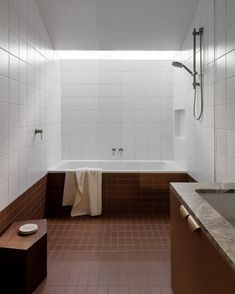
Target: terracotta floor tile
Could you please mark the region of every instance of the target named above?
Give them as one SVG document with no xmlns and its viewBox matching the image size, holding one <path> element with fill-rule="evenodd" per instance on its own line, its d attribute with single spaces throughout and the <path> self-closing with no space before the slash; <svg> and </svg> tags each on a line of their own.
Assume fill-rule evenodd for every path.
<svg viewBox="0 0 235 294">
<path fill-rule="evenodd" d="M 89 286 L 98 286 L 99 284 L 99 274 L 97 273 L 92 273 L 94 272 L 90 273 L 89 277 L 89 281 L 88 282 Z"/>
<path fill-rule="evenodd" d="M 118 289 L 119 292 L 117 293 L 122 294 L 129 294 L 129 290 L 127 286 L 126 287 L 124 286 L 120 286 Z"/>
<path fill-rule="evenodd" d="M 128 290 L 128 294 L 139 294 L 139 287 L 132 286 L 134 287 L 129 287 Z"/>
<path fill-rule="evenodd" d="M 149 287 L 140 287 L 139 290 L 139 294 L 151 294 L 150 289 Z"/>
<path fill-rule="evenodd" d="M 106 286 L 99 286 L 97 290 L 97 294 L 108 294 L 108 287 Z"/>
<path fill-rule="evenodd" d="M 78 286 L 76 290 L 76 294 L 87 294 L 87 287 L 79 286 Z"/>
<path fill-rule="evenodd" d="M 118 286 L 109 286 L 108 289 L 108 294 L 119 294 L 118 291 L 119 293 L 118 289 Z"/>
<path fill-rule="evenodd" d="M 168 287 L 160 287 L 160 293 L 163 294 L 173 294 L 171 289 L 168 285 Z"/>
<path fill-rule="evenodd" d="M 78 287 L 74 286 L 69 286 L 67 287 L 66 288 L 66 292 L 64 293 L 69 294 L 76 294 L 76 288 Z"/>
<path fill-rule="evenodd" d="M 68 281 L 68 285 L 77 285 L 79 284 L 80 274 L 79 272 L 72 272 L 69 277 Z"/>
<path fill-rule="evenodd" d="M 48 277 L 37 289 L 33 294 L 137 294 L 171 294 L 170 283 L 170 232 L 169 217 L 164 215 L 160 216 L 152 215 L 108 215 L 96 218 L 92 218 L 87 216 L 75 218 L 60 218 L 48 219 Z"/>
<path fill-rule="evenodd" d="M 87 290 L 87 294 L 97 294 L 97 287 L 88 287 Z"/>
<path fill-rule="evenodd" d="M 150 293 L 153 294 L 161 294 L 160 289 L 158 286 L 156 287 L 150 287 Z"/>
</svg>

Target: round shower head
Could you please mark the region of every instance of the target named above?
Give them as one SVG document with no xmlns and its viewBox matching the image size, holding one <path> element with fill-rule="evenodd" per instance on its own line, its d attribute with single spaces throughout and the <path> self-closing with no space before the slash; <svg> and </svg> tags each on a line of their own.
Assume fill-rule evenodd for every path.
<svg viewBox="0 0 235 294">
<path fill-rule="evenodd" d="M 178 62 L 174 61 L 173 63 L 172 61 L 172 66 L 180 68 L 183 68 L 187 71 L 192 75 L 194 74 L 190 69 L 180 62 Z"/>
<path fill-rule="evenodd" d="M 183 66 L 183 64 L 179 62 L 174 61 L 173 63 L 172 61 L 172 66 L 180 68 L 184 67 Z"/>
</svg>

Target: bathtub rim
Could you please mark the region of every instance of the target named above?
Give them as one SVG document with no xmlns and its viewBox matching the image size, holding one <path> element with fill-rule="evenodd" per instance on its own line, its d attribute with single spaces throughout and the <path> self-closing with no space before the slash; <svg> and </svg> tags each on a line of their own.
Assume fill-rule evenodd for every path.
<svg viewBox="0 0 235 294">
<path fill-rule="evenodd" d="M 123 162 L 134 163 L 134 162 L 143 163 L 173 163 L 179 169 L 160 169 L 156 170 L 144 169 L 138 169 L 134 170 L 128 169 L 123 170 L 121 169 L 115 169 L 103 170 L 102 168 L 102 173 L 129 173 L 127 174 L 134 173 L 145 173 L 168 174 L 183 173 L 181 174 L 188 173 L 188 171 L 182 167 L 173 160 L 137 160 L 139 161 L 133 160 L 62 160 L 58 162 L 58 163 L 47 170 L 48 173 L 64 173 L 67 171 L 75 171 L 75 169 L 62 169 L 60 170 L 57 168 L 63 164 L 70 162 L 90 162 L 94 163 L 94 162 L 98 163 L 100 162 L 111 163 L 115 162 L 119 163 Z"/>
</svg>

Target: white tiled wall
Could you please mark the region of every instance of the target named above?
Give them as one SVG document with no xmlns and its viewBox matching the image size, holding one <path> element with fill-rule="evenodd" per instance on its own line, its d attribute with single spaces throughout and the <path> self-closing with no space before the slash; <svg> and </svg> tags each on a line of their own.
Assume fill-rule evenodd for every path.
<svg viewBox="0 0 235 294">
<path fill-rule="evenodd" d="M 199 181 L 209 182 L 214 180 L 214 94 L 214 9 L 214 0 L 202 0 L 199 5 L 191 26 L 186 37 L 181 51 L 175 58 L 186 64 L 189 68 L 193 69 L 192 47 L 193 49 L 193 38 L 192 34 L 193 28 L 199 29 L 200 27 L 204 27 L 203 44 L 204 42 L 204 111 L 201 121 L 196 121 L 193 116 L 193 102 L 194 94 L 192 86 L 193 79 L 185 70 L 176 68 L 174 71 L 174 110 L 185 110 L 185 121 L 183 127 L 185 131 L 184 138 L 176 136 L 174 136 L 174 159 L 180 164 L 186 167 L 192 177 Z M 199 61 L 199 55 L 196 60 Z M 197 41 L 199 45 L 199 37 Z"/>
<path fill-rule="evenodd" d="M 173 125 L 172 106 L 173 72 L 170 61 L 144 60 L 63 60 L 62 66 L 62 159 L 125 159 L 132 160 L 165 159 L 172 159 L 173 153 Z M 113 147 L 117 149 L 121 147 L 124 149 L 123 156 L 117 151 L 114 157 L 111 152 Z"/>
<path fill-rule="evenodd" d="M 56 60 L 46 31 L 44 27 L 37 7 L 34 0 L 0 0 L 0 211 L 43 176 L 46 172 L 48 165 L 55 163 L 60 159 L 60 123 L 61 119 L 60 106 L 60 62 Z M 44 130 L 42 141 L 40 135 L 34 136 L 34 131 L 36 127 Z"/>
<path fill-rule="evenodd" d="M 175 138 L 174 141 L 175 145 L 174 152 L 177 161 L 186 165 L 190 172 L 190 174 L 200 181 L 209 181 L 226 182 L 235 180 L 235 72 L 235 0 L 205 0 L 200 2 L 197 13 L 190 29 L 181 53 L 178 57 L 187 62 L 192 68 L 191 50 L 186 48 L 192 48 L 192 43 L 191 35 L 192 27 L 204 26 L 205 30 L 205 85 L 205 111 L 201 122 L 195 122 L 192 117 L 192 102 L 191 79 L 181 71 L 175 69 L 174 98 L 174 109 L 186 107 L 187 118 L 186 123 L 188 131 L 185 141 Z"/>
<path fill-rule="evenodd" d="M 215 80 L 215 119 L 216 151 L 215 156 L 216 162 L 215 169 L 216 181 L 235 181 L 235 0 L 230 1 L 226 0 L 220 1 L 216 0 L 215 3 Z"/>
</svg>

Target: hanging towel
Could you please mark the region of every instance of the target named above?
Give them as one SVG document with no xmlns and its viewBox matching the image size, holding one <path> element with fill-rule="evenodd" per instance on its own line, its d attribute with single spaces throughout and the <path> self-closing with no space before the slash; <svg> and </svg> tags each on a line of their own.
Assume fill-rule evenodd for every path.
<svg viewBox="0 0 235 294">
<path fill-rule="evenodd" d="M 75 171 L 68 171 L 66 172 L 64 188 L 63 199 L 63 206 L 73 206 L 71 212 L 71 216 L 87 215 L 96 216 L 102 214 L 102 170 L 100 169 L 82 168 Z"/>
</svg>

